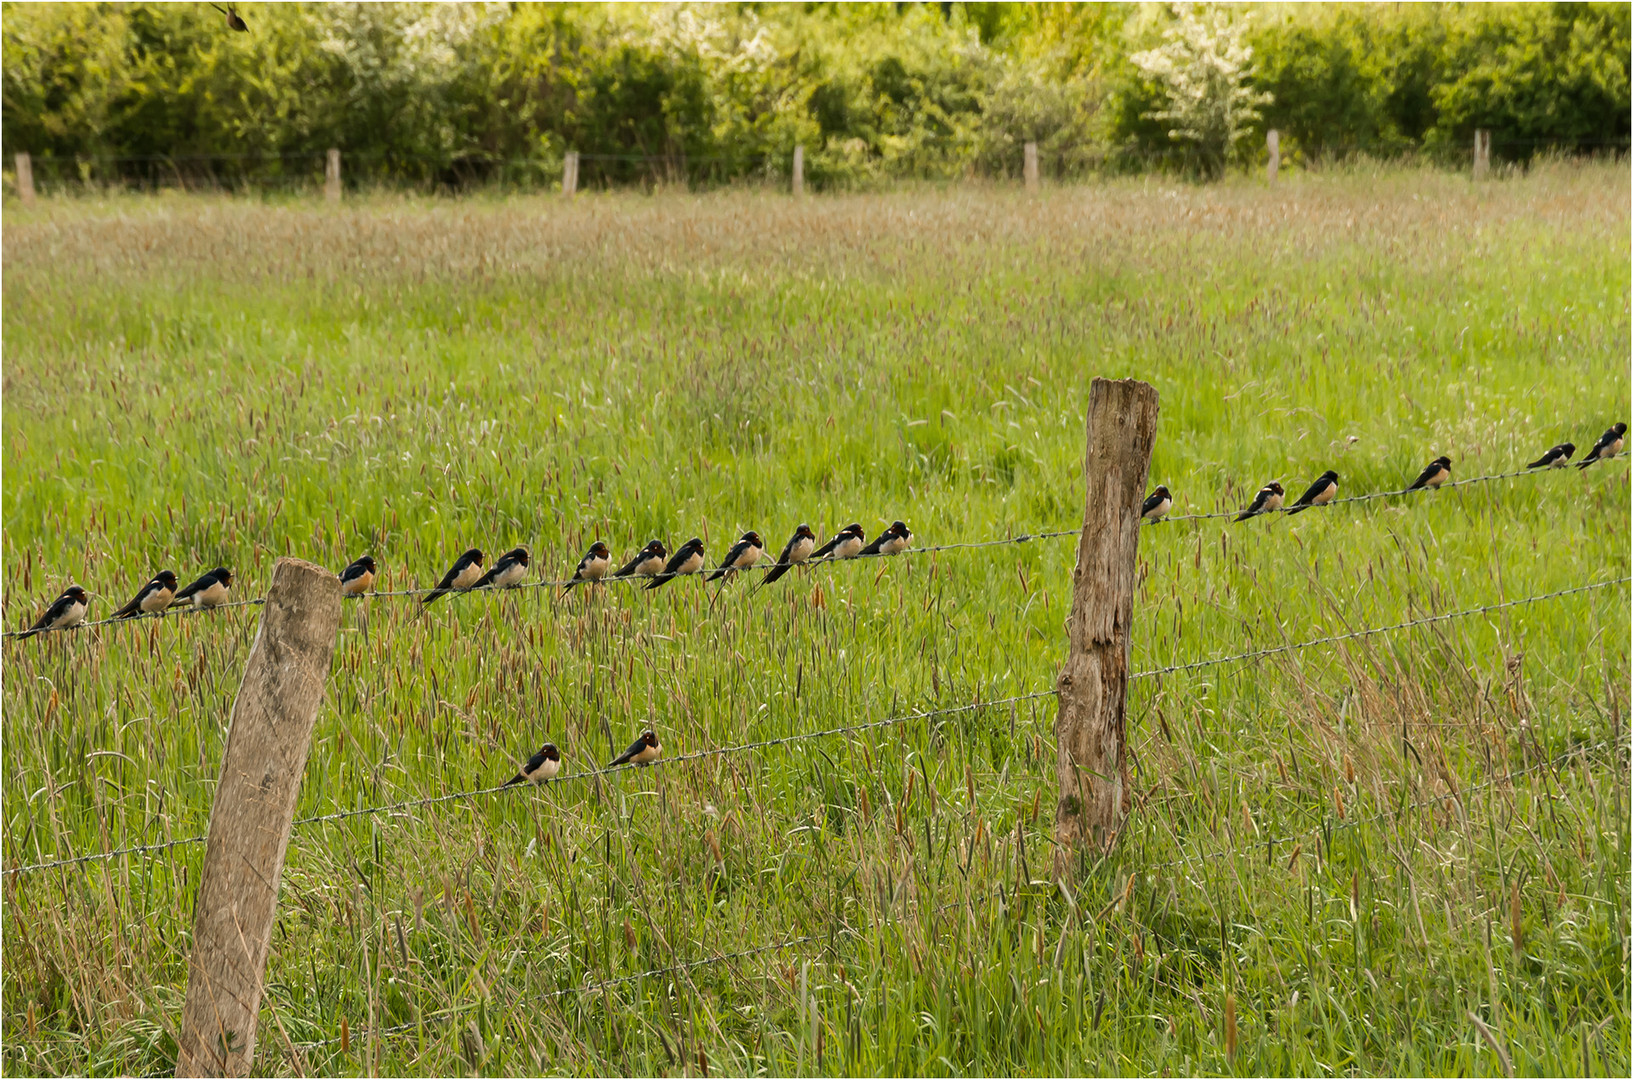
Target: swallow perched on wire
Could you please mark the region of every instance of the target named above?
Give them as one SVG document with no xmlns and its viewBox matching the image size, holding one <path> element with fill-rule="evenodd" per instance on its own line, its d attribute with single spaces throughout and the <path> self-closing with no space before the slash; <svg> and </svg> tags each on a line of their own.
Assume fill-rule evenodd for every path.
<svg viewBox="0 0 1633 1080">
<path fill-rule="evenodd" d="M 815 560 L 824 558 L 847 559 L 856 557 L 861 551 L 865 541 L 865 534 L 860 523 L 852 523 L 839 531 L 812 554 L 811 559 Z"/>
<path fill-rule="evenodd" d="M 1578 464 L 1579 469 L 1584 468 L 1593 463 L 1613 457 L 1620 453 L 1624 445 L 1627 423 L 1619 422 L 1608 429 Z"/>
<path fill-rule="evenodd" d="M 654 539 L 638 552 L 634 558 L 611 576 L 615 578 L 635 576 L 652 577 L 661 571 L 668 553 L 664 544 L 659 540 Z"/>
<path fill-rule="evenodd" d="M 1141 517 L 1143 521 L 1155 523 L 1159 521 L 1168 513 L 1172 506 L 1172 497 L 1166 486 L 1159 485 L 1143 502 L 1141 508 Z"/>
<path fill-rule="evenodd" d="M 744 533 L 728 552 L 718 568 L 706 577 L 706 581 L 713 581 L 739 570 L 750 569 L 759 559 L 764 551 L 764 544 L 758 533 L 752 529 Z"/>
<path fill-rule="evenodd" d="M 647 765 L 658 758 L 662 752 L 659 741 L 653 730 L 647 729 L 621 754 L 608 764 L 607 769 L 628 763 Z"/>
<path fill-rule="evenodd" d="M 1323 505 L 1329 502 L 1336 496 L 1338 488 L 1337 482 L 1338 476 L 1337 472 L 1329 469 L 1314 481 L 1299 498 L 1288 511 L 1289 515 L 1298 513 L 1313 506 Z"/>
<path fill-rule="evenodd" d="M 876 539 L 861 550 L 859 554 L 865 556 L 881 555 L 892 556 L 906 550 L 912 538 L 912 533 L 904 522 L 897 520 L 884 530 Z"/>
<path fill-rule="evenodd" d="M 1568 442 L 1557 445 L 1546 452 L 1542 457 L 1526 466 L 1527 469 L 1550 468 L 1560 468 L 1565 466 L 1575 450 L 1574 444 Z"/>
<path fill-rule="evenodd" d="M 773 567 L 764 577 L 761 585 L 767 585 L 777 580 L 796 564 L 802 563 L 809 559 L 816 546 L 815 534 L 807 524 L 802 523 L 797 528 L 778 557 Z"/>
<path fill-rule="evenodd" d="M 340 575 L 343 596 L 357 596 L 368 592 L 374 583 L 377 571 L 376 563 L 371 556 L 366 555 L 349 564 Z"/>
<path fill-rule="evenodd" d="M 42 631 L 65 630 L 82 622 L 88 609 L 88 594 L 81 586 L 73 585 L 60 594 L 41 617 L 35 622 L 29 630 L 19 635 L 20 639 L 30 637 Z"/>
<path fill-rule="evenodd" d="M 610 550 L 603 542 L 595 541 L 581 560 L 563 591 L 565 593 L 581 582 L 598 582 L 605 577 L 610 566 Z"/>
<path fill-rule="evenodd" d="M 1412 483 L 1407 490 L 1411 491 L 1432 488 L 1437 489 L 1451 477 L 1451 458 L 1442 455 L 1429 463 Z"/>
<path fill-rule="evenodd" d="M 526 547 L 518 547 L 506 552 L 497 559 L 489 570 L 478 579 L 472 588 L 490 588 L 501 589 L 515 587 L 525 578 L 530 562 L 530 555 Z"/>
<path fill-rule="evenodd" d="M 171 606 L 178 606 L 190 603 L 196 609 L 216 607 L 228 602 L 233 574 L 224 566 L 206 573 L 175 594 L 171 601 Z"/>
<path fill-rule="evenodd" d="M 664 567 L 662 572 L 653 577 L 643 588 L 654 589 L 659 587 L 678 576 L 694 574 L 704 567 L 704 545 L 700 538 L 694 537 L 680 547 Z"/>
<path fill-rule="evenodd" d="M 1263 514 L 1273 512 L 1281 508 L 1285 491 L 1279 483 L 1273 481 L 1259 490 L 1249 507 L 1239 514 L 1234 520 L 1238 522 Z"/>
<path fill-rule="evenodd" d="M 473 548 L 464 552 L 449 569 L 435 588 L 421 599 L 421 604 L 428 604 L 449 592 L 467 590 L 473 587 L 480 578 L 485 556 L 479 549 Z"/>
<path fill-rule="evenodd" d="M 225 8 L 213 3 L 210 5 L 225 15 L 227 25 L 229 29 L 238 32 L 247 32 L 247 24 L 237 13 L 235 7 L 230 6 Z"/>
<path fill-rule="evenodd" d="M 111 615 L 112 619 L 126 619 L 141 614 L 160 612 L 168 608 L 178 587 L 176 575 L 171 570 L 162 570 L 146 583 L 130 601 Z"/>
<path fill-rule="evenodd" d="M 546 743 L 521 767 L 520 771 L 503 786 L 507 787 L 527 782 L 541 784 L 556 777 L 560 771 L 561 759 L 558 749 L 553 743 Z"/>
</svg>

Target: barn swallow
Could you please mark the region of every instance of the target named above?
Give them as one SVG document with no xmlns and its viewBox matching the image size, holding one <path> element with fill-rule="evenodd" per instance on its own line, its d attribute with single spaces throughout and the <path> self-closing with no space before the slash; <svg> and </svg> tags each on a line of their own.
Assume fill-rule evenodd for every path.
<svg viewBox="0 0 1633 1080">
<path fill-rule="evenodd" d="M 357 596 L 370 591 L 375 579 L 377 570 L 376 564 L 371 556 L 365 555 L 348 565 L 340 575 L 343 596 Z"/>
<path fill-rule="evenodd" d="M 556 777 L 560 771 L 561 759 L 558 749 L 553 743 L 545 743 L 521 768 L 517 775 L 506 782 L 506 787 L 527 782 L 541 784 Z"/>
<path fill-rule="evenodd" d="M 1273 481 L 1259 490 L 1250 506 L 1235 518 L 1239 522 L 1259 515 L 1279 510 L 1282 505 L 1284 490 L 1279 483 Z"/>
<path fill-rule="evenodd" d="M 114 612 L 110 617 L 116 619 L 130 618 L 140 614 L 163 611 L 169 606 L 178 586 L 178 580 L 171 570 L 162 570 L 147 583 L 142 588 L 126 605 Z"/>
<path fill-rule="evenodd" d="M 238 32 L 247 32 L 247 24 L 237 13 L 235 7 L 228 7 L 224 8 L 217 4 L 212 3 L 211 6 L 222 12 L 226 18 L 226 23 L 229 29 Z"/>
<path fill-rule="evenodd" d="M 859 554 L 865 556 L 881 555 L 892 556 L 900 553 L 906 549 L 912 538 L 911 532 L 904 522 L 898 520 L 894 522 L 871 543 L 864 547 Z"/>
<path fill-rule="evenodd" d="M 497 559 L 489 570 L 478 579 L 472 588 L 483 588 L 488 587 L 499 589 L 514 587 L 525 578 L 530 562 L 530 555 L 526 547 L 518 547 L 506 552 Z"/>
<path fill-rule="evenodd" d="M 30 629 L 18 636 L 25 639 L 45 630 L 64 630 L 79 624 L 83 620 L 88 608 L 88 594 L 81 586 L 73 585 L 64 591 Z"/>
<path fill-rule="evenodd" d="M 635 576 L 652 577 L 662 569 L 668 553 L 666 547 L 661 541 L 654 539 L 647 544 L 632 560 L 611 576 L 615 578 Z"/>
<path fill-rule="evenodd" d="M 203 575 L 174 595 L 170 606 L 184 605 L 190 602 L 194 608 L 212 608 L 227 602 L 233 574 L 226 567 L 220 567 Z"/>
<path fill-rule="evenodd" d="M 631 744 L 629 748 L 607 765 L 607 769 L 628 763 L 647 766 L 661 755 L 661 747 L 654 731 L 648 729 Z"/>
<path fill-rule="evenodd" d="M 1620 453 L 1623 447 L 1627 424 L 1619 421 L 1605 432 L 1576 467 L 1585 468 L 1592 463 L 1613 457 Z"/>
<path fill-rule="evenodd" d="M 1562 443 L 1550 449 L 1542 457 L 1526 466 L 1527 469 L 1547 468 L 1551 467 L 1556 468 L 1564 467 L 1576 449 L 1573 443 Z"/>
<path fill-rule="evenodd" d="M 1338 474 L 1333 470 L 1327 470 L 1310 485 L 1288 511 L 1292 515 L 1314 506 L 1323 505 L 1329 502 L 1336 496 L 1338 488 L 1337 482 Z"/>
<path fill-rule="evenodd" d="M 664 567 L 663 572 L 655 576 L 644 588 L 653 589 L 660 587 L 677 576 L 695 574 L 704 567 L 704 545 L 700 538 L 694 537 L 681 546 Z"/>
<path fill-rule="evenodd" d="M 1442 455 L 1429 463 L 1413 482 L 1407 490 L 1411 491 L 1429 488 L 1438 488 L 1451 477 L 1451 458 Z"/>
<path fill-rule="evenodd" d="M 816 545 L 815 535 L 808 525 L 801 523 L 778 557 L 776 563 L 763 579 L 762 585 L 770 584 L 786 573 L 794 565 L 806 561 L 811 555 Z"/>
<path fill-rule="evenodd" d="M 860 523 L 852 523 L 839 531 L 812 554 L 811 559 L 815 560 L 824 558 L 847 559 L 856 557 L 862 549 L 865 539 L 865 534 Z"/>
<path fill-rule="evenodd" d="M 576 568 L 572 577 L 564 589 L 564 594 L 581 581 L 598 582 L 605 577 L 610 566 L 610 549 L 602 542 L 596 541 L 591 546 Z"/>
<path fill-rule="evenodd" d="M 464 552 L 449 569 L 436 587 L 422 598 L 422 604 L 429 604 L 439 597 L 449 592 L 467 590 L 473 587 L 481 575 L 484 557 L 480 549 L 472 548 Z"/>
<path fill-rule="evenodd" d="M 753 530 L 745 532 L 739 540 L 729 551 L 718 568 L 706 577 L 706 581 L 714 581 L 735 571 L 751 568 L 759 559 L 764 551 L 764 544 L 758 533 Z"/>
<path fill-rule="evenodd" d="M 1161 520 L 1169 511 L 1172 505 L 1171 493 L 1166 487 L 1159 485 L 1143 502 L 1141 508 L 1141 517 L 1143 521 L 1155 523 Z"/>
</svg>

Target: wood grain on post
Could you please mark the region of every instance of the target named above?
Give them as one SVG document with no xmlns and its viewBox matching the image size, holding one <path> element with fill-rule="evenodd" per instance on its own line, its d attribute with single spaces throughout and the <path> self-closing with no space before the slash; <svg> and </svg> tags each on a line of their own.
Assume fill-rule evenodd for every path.
<svg viewBox="0 0 1633 1080">
<path fill-rule="evenodd" d="M 567 196 L 573 196 L 576 192 L 578 180 L 579 153 L 575 151 L 567 151 L 564 158 L 564 169 L 562 183 L 562 195 Z"/>
<path fill-rule="evenodd" d="M 16 182 L 19 196 L 24 203 L 32 203 L 35 198 L 35 191 L 32 174 L 31 155 L 25 151 L 15 154 Z"/>
<path fill-rule="evenodd" d="M 1279 149 L 1279 131 L 1275 129 L 1269 129 L 1266 135 L 1268 155 L 1267 170 L 1267 181 L 1274 185 L 1279 171 L 1280 154 Z"/>
<path fill-rule="evenodd" d="M 803 195 L 804 150 L 803 145 L 796 145 L 793 155 L 792 174 L 792 193 L 797 196 Z"/>
<path fill-rule="evenodd" d="M 176 1076 L 240 1076 L 248 1073 L 255 1051 L 258 1013 L 283 864 L 313 728 L 336 643 L 341 607 L 339 580 L 333 572 L 302 560 L 284 557 L 277 562 L 258 631 L 233 708 L 221 772 L 212 807 L 202 873 L 195 903 L 194 927 L 176 1068 Z"/>
<path fill-rule="evenodd" d="M 1151 385 L 1137 380 L 1096 380 L 1092 382 L 1087 421 L 1086 507 L 1073 578 L 1073 600 L 1069 626 L 1069 653 L 1058 679 L 1059 711 L 1056 722 L 1058 798 L 1055 831 L 1055 873 L 1058 878 L 1069 870 L 1073 854 L 1087 847 L 1098 853 L 1114 842 L 1130 808 L 1125 712 L 1141 503 L 1144 497 L 1158 414 L 1158 394 Z"/>
<path fill-rule="evenodd" d="M 1030 192 L 1037 190 L 1039 185 L 1038 151 L 1036 142 L 1029 141 L 1024 144 L 1024 179 L 1025 189 Z"/>
<path fill-rule="evenodd" d="M 1473 174 L 1476 179 L 1484 179 L 1489 173 L 1490 131 L 1485 129 L 1476 129 L 1474 135 L 1474 151 Z"/>
<path fill-rule="evenodd" d="M 328 202 L 340 202 L 342 192 L 341 183 L 341 159 L 340 150 L 331 147 L 327 152 L 325 175 L 325 196 Z"/>
</svg>

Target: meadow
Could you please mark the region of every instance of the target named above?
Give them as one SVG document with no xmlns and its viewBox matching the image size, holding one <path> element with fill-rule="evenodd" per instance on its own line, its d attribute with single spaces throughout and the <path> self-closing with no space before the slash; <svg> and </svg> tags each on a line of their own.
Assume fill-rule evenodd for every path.
<svg viewBox="0 0 1633 1080">
<path fill-rule="evenodd" d="M 672 756 L 1048 691 L 1064 656 L 1075 543 L 1068 537 L 819 567 L 766 587 L 681 580 L 655 592 L 615 586 L 348 604 L 296 816 L 331 814 L 500 785 L 546 739 L 563 747 L 563 781 L 298 826 L 288 853 L 255 1060 L 260 1073 L 1005 1074 L 1009 1073 L 1586 1074 L 1629 1073 L 1628 592 L 1625 584 L 1403 631 L 1133 682 L 1129 702 L 1136 789 L 1131 822 L 1112 851 L 1052 884 L 1053 702 L 1044 696 L 581 781 L 650 723 Z M 1144 378 L 1162 395 L 1151 479 L 1175 490 L 1177 514 L 1237 509 L 1272 478 L 1294 490 L 1333 467 L 1346 494 L 1400 489 L 1439 452 L 1465 477 L 1513 470 L 1565 439 L 1584 450 L 1629 408 L 1629 178 L 1624 165 L 1552 164 L 1480 184 L 1447 172 L 1369 167 L 1198 187 L 1149 178 L 1023 192 L 976 186 L 795 199 L 765 191 L 423 199 L 378 192 L 331 208 L 311 199 L 119 194 L 4 205 L 3 624 L 20 629 L 71 581 L 106 615 L 158 569 L 235 568 L 237 597 L 260 596 L 284 553 L 338 567 L 372 552 L 385 590 L 429 586 L 463 548 L 531 547 L 537 577 L 564 578 L 595 538 L 625 558 L 648 539 L 702 537 L 715 558 L 747 527 L 777 549 L 794 528 L 909 522 L 921 546 L 996 540 L 1081 525 L 1085 405 L 1092 376 Z M 1627 576 L 1630 472 L 1619 462 L 1245 522 L 1177 521 L 1142 530 L 1132 663 L 1141 672 Z M 228 718 L 260 609 L 243 608 L 3 643 L 4 866 L 203 833 Z M 201 844 L 5 878 L 1 1062 L 7 1074 L 164 1073 L 173 1068 Z"/>
</svg>

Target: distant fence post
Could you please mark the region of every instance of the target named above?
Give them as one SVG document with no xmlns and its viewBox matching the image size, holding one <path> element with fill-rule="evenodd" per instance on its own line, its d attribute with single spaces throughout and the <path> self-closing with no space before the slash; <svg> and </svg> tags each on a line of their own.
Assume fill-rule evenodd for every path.
<svg viewBox="0 0 1633 1080">
<path fill-rule="evenodd" d="M 1488 175 L 1490 163 L 1490 131 L 1486 129 L 1476 129 L 1474 135 L 1474 151 L 1473 174 L 1475 179 L 1483 179 Z"/>
<path fill-rule="evenodd" d="M 15 155 L 16 181 L 19 196 L 24 204 L 31 204 L 35 198 L 35 191 L 32 174 L 31 155 L 26 152 L 20 152 Z"/>
<path fill-rule="evenodd" d="M 195 908 L 192 948 L 176 1066 L 176 1076 L 243 1076 L 250 1071 L 256 1043 L 258 1011 L 281 877 L 296 801 L 309 750 L 311 735 L 336 644 L 341 606 L 339 579 L 330 571 L 299 559 L 281 558 L 276 564 L 259 628 L 232 711 L 221 774 L 215 793 Z"/>
<path fill-rule="evenodd" d="M 1034 192 L 1038 189 L 1039 183 L 1038 154 L 1037 145 L 1035 141 L 1029 141 L 1024 144 L 1024 179 L 1025 189 L 1030 192 Z"/>
<path fill-rule="evenodd" d="M 1119 833 L 1131 804 L 1126 741 L 1125 708 L 1141 505 L 1145 493 L 1159 404 L 1158 392 L 1144 381 L 1093 379 L 1089 401 L 1085 464 L 1086 506 L 1073 577 L 1073 600 L 1069 624 L 1069 654 L 1057 681 L 1059 709 L 1056 724 L 1058 797 L 1055 830 L 1055 872 L 1058 879 L 1068 873 L 1076 853 L 1089 846 L 1097 853 L 1109 847 Z"/>
<path fill-rule="evenodd" d="M 796 145 L 793 154 L 792 177 L 792 193 L 796 196 L 803 195 L 804 150 L 803 145 Z"/>
<path fill-rule="evenodd" d="M 579 153 L 575 151 L 567 151 L 564 160 L 564 169 L 562 181 L 562 195 L 567 196 L 573 196 L 576 192 L 578 181 Z"/>
<path fill-rule="evenodd" d="M 337 148 L 330 148 L 327 152 L 325 176 L 325 196 L 327 201 L 338 202 L 341 198 L 341 154 Z"/>
<path fill-rule="evenodd" d="M 1276 181 L 1279 170 L 1280 153 L 1279 148 L 1279 131 L 1275 129 L 1269 129 L 1266 136 L 1268 153 L 1267 172 L 1267 181 L 1273 185 Z"/>
</svg>

